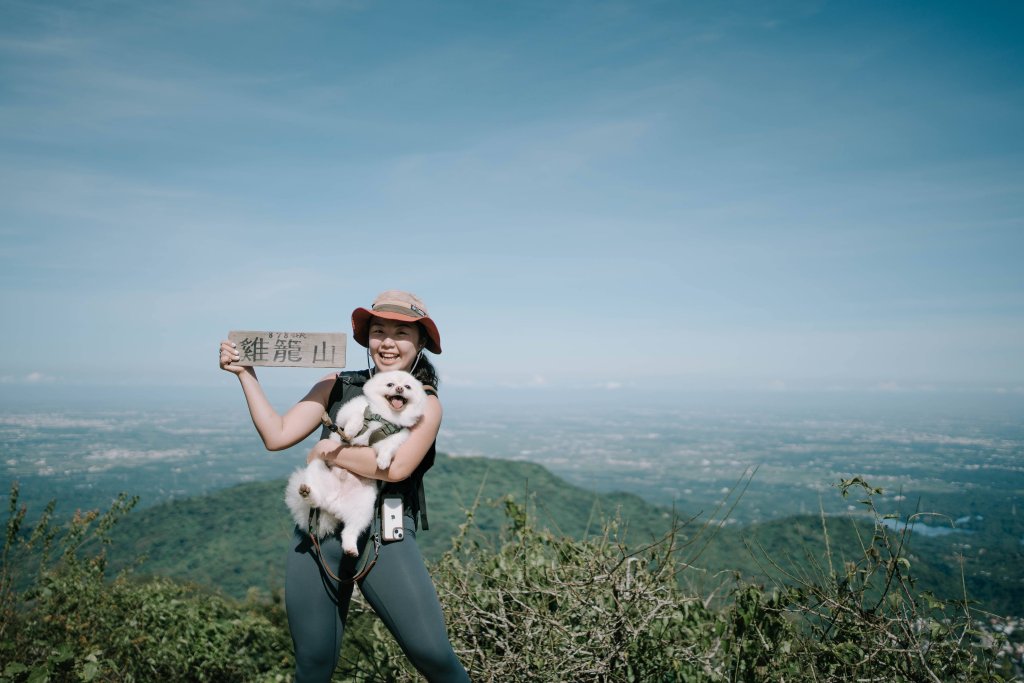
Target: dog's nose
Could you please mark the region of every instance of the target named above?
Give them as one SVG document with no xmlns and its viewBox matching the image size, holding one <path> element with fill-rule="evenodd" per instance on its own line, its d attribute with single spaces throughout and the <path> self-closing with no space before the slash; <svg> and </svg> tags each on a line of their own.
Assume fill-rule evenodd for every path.
<svg viewBox="0 0 1024 683">
<path fill-rule="evenodd" d="M 396 390 L 398 394 L 402 394 L 404 392 L 404 388 L 402 386 L 398 386 L 397 385 Z"/>
</svg>

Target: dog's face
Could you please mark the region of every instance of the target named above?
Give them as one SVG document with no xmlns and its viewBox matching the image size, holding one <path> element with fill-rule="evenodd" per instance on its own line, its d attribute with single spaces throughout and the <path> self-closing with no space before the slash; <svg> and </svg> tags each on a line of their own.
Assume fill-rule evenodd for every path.
<svg viewBox="0 0 1024 683">
<path fill-rule="evenodd" d="M 390 421 L 409 426 L 422 416 L 427 396 L 420 382 L 407 372 L 401 371 L 378 372 L 363 386 L 363 392 L 375 411 Z"/>
</svg>

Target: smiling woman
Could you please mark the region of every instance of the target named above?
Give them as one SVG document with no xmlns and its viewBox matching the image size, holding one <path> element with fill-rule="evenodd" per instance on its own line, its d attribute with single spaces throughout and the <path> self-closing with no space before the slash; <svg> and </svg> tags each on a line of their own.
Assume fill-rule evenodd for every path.
<svg viewBox="0 0 1024 683">
<path fill-rule="evenodd" d="M 404 533 L 389 543 L 368 543 L 366 533 L 359 542 L 361 557 L 376 553 L 376 560 L 364 571 L 356 572 L 357 559 L 343 553 L 339 529 L 327 535 L 314 535 L 296 525 L 286 564 L 286 608 L 296 654 L 296 682 L 329 681 L 337 663 L 353 586 L 357 583 L 366 599 L 397 640 L 413 665 L 430 681 L 469 681 L 468 676 L 451 647 L 438 597 L 416 542 L 418 527 L 427 528 L 422 482 L 423 474 L 432 466 L 442 411 L 437 395 L 437 373 L 423 352 L 441 353 L 440 335 L 423 302 L 410 293 L 392 290 L 380 294 L 371 308 L 356 308 L 352 315 L 353 338 L 367 349 L 369 370 L 334 374 L 323 378 L 294 406 L 282 416 L 273 409 L 251 368 L 234 364 L 241 358 L 231 341 L 221 342 L 220 367 L 238 376 L 254 424 L 269 451 L 293 447 L 320 426 L 325 413 L 334 420 L 341 405 L 362 393 L 365 382 L 377 372 L 403 370 L 414 374 L 428 394 L 423 416 L 412 428 L 386 469 L 379 468 L 375 451 L 369 446 L 347 446 L 328 439 L 327 427 L 308 457 L 378 481 L 378 500 L 401 501 Z"/>
</svg>

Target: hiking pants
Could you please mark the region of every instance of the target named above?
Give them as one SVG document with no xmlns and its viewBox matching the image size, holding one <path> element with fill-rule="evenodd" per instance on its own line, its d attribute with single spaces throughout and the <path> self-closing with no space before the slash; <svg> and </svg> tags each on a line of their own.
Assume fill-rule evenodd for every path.
<svg viewBox="0 0 1024 683">
<path fill-rule="evenodd" d="M 412 517 L 405 518 L 405 533 L 402 541 L 382 544 L 376 564 L 359 585 L 364 597 L 394 636 L 411 663 L 431 683 L 469 682 L 468 675 L 452 649 L 437 594 L 416 542 L 416 531 Z M 285 598 L 288 621 L 293 640 L 296 659 L 296 683 L 320 683 L 329 681 L 338 661 L 353 584 L 337 584 L 321 567 L 314 548 L 307 534 L 296 527 L 286 562 Z M 344 555 L 338 535 L 334 534 L 320 542 L 324 560 L 335 574 L 342 577 L 352 576 L 355 559 Z"/>
</svg>

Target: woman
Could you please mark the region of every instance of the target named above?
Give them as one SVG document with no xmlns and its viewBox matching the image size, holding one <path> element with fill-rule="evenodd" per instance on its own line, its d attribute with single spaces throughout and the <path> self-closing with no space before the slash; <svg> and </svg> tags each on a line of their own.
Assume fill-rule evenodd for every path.
<svg viewBox="0 0 1024 683">
<path fill-rule="evenodd" d="M 350 396 L 373 371 L 409 370 L 423 383 L 429 394 L 424 417 L 413 427 L 387 470 L 378 469 L 373 448 L 346 446 L 322 438 L 306 459 L 320 458 L 355 473 L 384 482 L 384 492 L 403 495 L 406 531 L 403 540 L 381 544 L 375 565 L 358 583 L 366 600 L 390 630 L 414 666 L 430 681 L 469 681 L 450 644 L 438 598 L 416 543 L 416 512 L 425 520 L 420 504 L 421 476 L 433 462 L 434 446 L 443 411 L 436 394 L 437 373 L 422 351 L 441 352 L 440 335 L 421 300 L 409 293 L 393 290 L 379 294 L 371 309 L 357 308 L 352 314 L 353 338 L 367 349 L 370 371 L 325 376 L 294 406 L 282 416 L 272 408 L 252 368 L 234 365 L 241 357 L 230 341 L 220 343 L 220 366 L 238 376 L 254 425 L 268 450 L 283 450 L 300 442 L 321 425 L 321 417 L 327 408 L 332 418 L 344 397 Z M 353 583 L 332 578 L 354 575 L 354 559 L 344 555 L 337 532 L 321 541 L 317 550 L 305 530 L 296 527 L 286 563 L 286 609 L 296 654 L 296 682 L 329 681 L 338 660 Z"/>
</svg>

